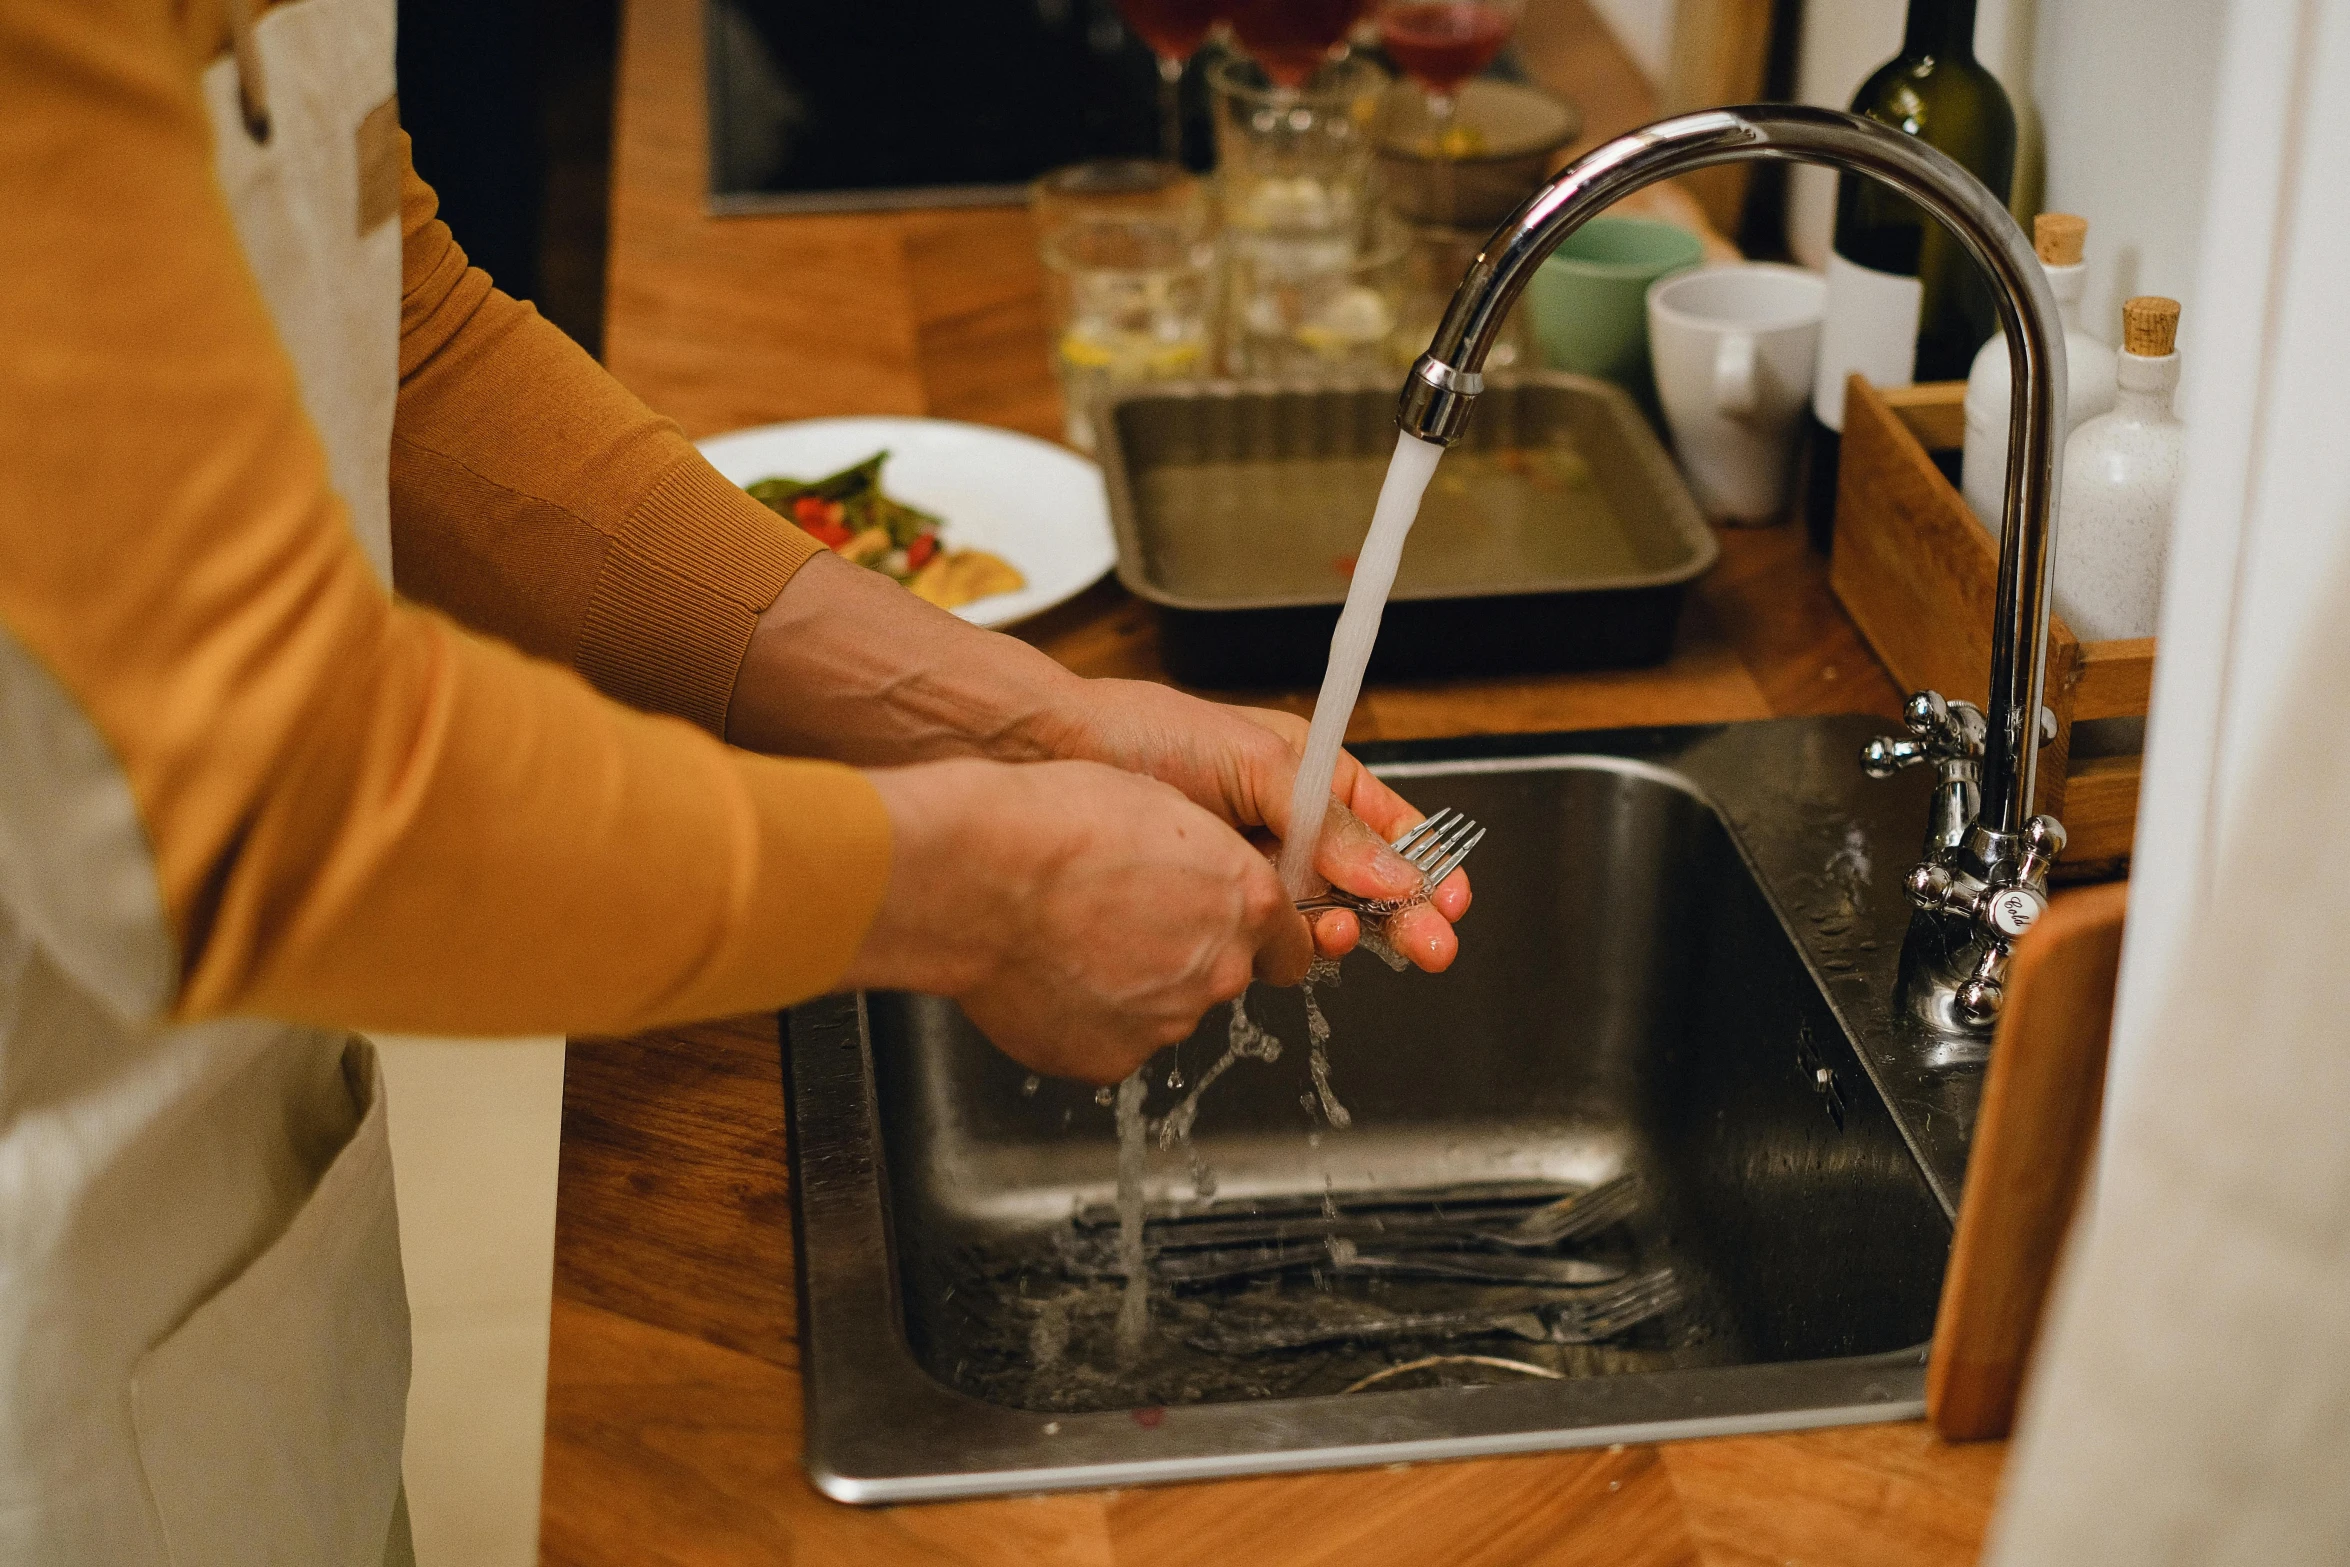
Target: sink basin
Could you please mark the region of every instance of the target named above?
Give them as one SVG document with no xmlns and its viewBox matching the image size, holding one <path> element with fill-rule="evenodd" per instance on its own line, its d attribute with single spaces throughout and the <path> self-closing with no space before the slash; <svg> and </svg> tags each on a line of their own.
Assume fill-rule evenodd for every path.
<svg viewBox="0 0 2350 1567">
<path fill-rule="evenodd" d="M 1403 1202 L 1433 1191 L 1506 1198 L 1637 1176 L 1645 1199 L 1629 1265 L 1672 1267 L 1686 1303 L 1617 1343 L 1566 1348 L 1483 1338 L 1445 1347 L 1534 1367 L 1466 1368 L 1471 1385 L 1348 1387 L 1408 1352 L 1386 1344 L 1238 1360 L 1175 1347 L 1167 1311 L 1203 1321 L 1233 1307 L 1162 1297 L 1152 1349 L 1125 1366 L 1083 1324 L 1108 1324 L 1117 1288 L 1073 1278 L 1074 1235 L 1105 1233 L 1117 1173 L 1112 1114 L 1086 1086 L 1030 1081 L 943 1000 L 898 994 L 825 999 L 786 1016 L 809 1468 L 831 1496 L 873 1502 L 1133 1483 L 1911 1417 L 1922 1411 L 1923 1375 L 1981 1068 L 1935 1062 L 1891 992 L 1908 908 L 1899 883 L 1925 819 L 1922 781 L 1866 782 L 1852 761 L 1873 720 L 1819 719 L 1607 734 L 1496 737 L 1368 748 L 1366 758 L 1426 810 L 1451 804 L 1490 826 L 1459 962 L 1444 976 L 1397 973 L 1360 954 L 1317 996 L 1331 1028 L 1330 1086 L 1348 1124 L 1338 1127 L 1313 1089 L 1302 997 L 1255 990 L 1251 1015 L 1287 1046 L 1275 1060 L 1240 1059 L 1201 1099 L 1190 1147 L 1151 1148 L 1145 1195 L 1156 1233 L 1190 1215 Z M 1223 1053 L 1230 1023 L 1224 1008 L 1147 1069 L 1154 1118 Z"/>
</svg>

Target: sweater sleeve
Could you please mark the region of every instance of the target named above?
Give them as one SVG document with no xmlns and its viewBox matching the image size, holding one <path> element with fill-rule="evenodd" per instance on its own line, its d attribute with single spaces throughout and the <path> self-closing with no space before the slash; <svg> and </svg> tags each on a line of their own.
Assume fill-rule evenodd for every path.
<svg viewBox="0 0 2350 1567">
<path fill-rule="evenodd" d="M 175 1020 L 244 1013 L 362 1027 L 474 1033 L 613 1030 L 785 1004 L 832 984 L 863 937 L 885 885 L 890 841 L 879 797 L 854 771 L 734 752 L 687 723 L 618 706 L 573 673 L 385 592 L 360 553 L 213 174 L 208 127 L 185 54 L 153 0 L 0 1 L 0 344 L 0 625 L 21 691 L 54 691 L 52 708 L 6 707 L 0 721 L 91 737 L 50 751 L 93 758 L 103 777 L 40 780 L 70 818 L 77 798 L 124 797 L 134 807 L 85 871 L 91 895 L 143 875 L 176 957 L 176 985 L 145 1011 Z M 568 559 L 584 593 L 544 588 L 493 626 L 536 651 L 563 652 L 633 699 L 711 721 L 723 715 L 728 639 L 747 636 L 748 602 L 788 575 L 795 546 L 780 530 L 713 568 L 691 521 L 725 505 L 665 428 L 646 418 L 587 485 L 629 471 L 642 482 Z M 562 441 L 585 415 L 564 407 L 513 412 L 505 441 Z M 664 603 L 701 607 L 673 646 L 649 630 Z M 560 493 L 520 508 L 528 525 L 564 532 Z M 527 550 L 500 542 L 490 568 L 525 573 Z M 420 375 L 461 372 L 418 338 Z"/>
<path fill-rule="evenodd" d="M 408 159 L 403 135 L 403 287 L 399 397 L 390 467 L 395 570 L 399 590 L 531 652 L 571 665 L 611 696 L 640 708 L 676 713 L 722 735 L 733 684 L 756 620 L 818 545 L 717 474 L 671 422 L 654 414 L 526 302 L 505 295 L 467 261 Z"/>
</svg>

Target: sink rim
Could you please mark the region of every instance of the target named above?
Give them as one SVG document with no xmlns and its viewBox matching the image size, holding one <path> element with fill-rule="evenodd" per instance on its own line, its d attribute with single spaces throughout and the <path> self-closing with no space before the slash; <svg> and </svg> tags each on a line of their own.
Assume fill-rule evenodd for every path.
<svg viewBox="0 0 2350 1567">
<path fill-rule="evenodd" d="M 820 1491 L 844 1503 L 877 1504 L 1347 1467 L 1914 1418 L 1923 1413 L 1925 1344 L 1857 1357 L 1687 1368 L 1558 1381 L 1171 1406 L 1158 1410 L 1051 1414 L 989 1403 L 937 1380 L 915 1358 L 906 1334 L 862 995 L 828 997 L 786 1013 L 783 1030 L 809 1473 Z M 1947 1219 L 1966 1152 L 1962 1130 L 1905 1115 L 1905 1052 L 1919 1054 L 1891 994 L 1906 906 L 1898 885 L 1869 884 L 1868 919 L 1894 939 L 1880 941 L 1873 960 L 1832 974 L 1798 919 L 1793 877 L 1752 842 L 1775 802 L 1744 800 L 1735 753 L 1715 768 L 1680 766 L 1724 736 L 1776 744 L 1849 729 L 1853 743 L 1828 747 L 1852 781 L 1829 773 L 1838 801 L 1869 822 L 1879 858 L 1902 847 L 1924 808 L 1920 790 L 1866 784 L 1849 758 L 1876 721 L 1848 718 L 1387 743 L 1357 749 L 1388 776 L 1585 766 L 1649 777 L 1700 800 L 1716 813 L 1852 1043 Z"/>
</svg>

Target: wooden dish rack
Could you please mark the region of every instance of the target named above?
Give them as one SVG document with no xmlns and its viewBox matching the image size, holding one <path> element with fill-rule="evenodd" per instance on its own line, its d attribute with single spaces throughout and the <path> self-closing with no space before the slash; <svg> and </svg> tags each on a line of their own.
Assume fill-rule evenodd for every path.
<svg viewBox="0 0 2350 1567">
<path fill-rule="evenodd" d="M 1930 689 L 1986 706 L 1997 567 L 1996 544 L 1928 453 L 1962 445 L 1964 382 L 1877 389 L 1856 375 L 1848 385 L 1830 576 L 1835 593 L 1902 690 Z M 2035 809 L 2063 820 L 2070 838 L 2057 877 L 2076 882 L 2124 874 L 2132 846 L 2142 765 L 2140 754 L 2071 758 L 2072 729 L 2077 722 L 2146 716 L 2155 656 L 2154 638 L 2085 642 L 2052 613 L 2047 650 L 2046 704 L 2056 717 L 2056 738 L 2043 749 Z"/>
</svg>

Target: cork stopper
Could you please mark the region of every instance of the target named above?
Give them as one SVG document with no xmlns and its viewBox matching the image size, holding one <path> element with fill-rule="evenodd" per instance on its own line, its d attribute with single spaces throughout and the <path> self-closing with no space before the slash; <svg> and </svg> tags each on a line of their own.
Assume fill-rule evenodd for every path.
<svg viewBox="0 0 2350 1567">
<path fill-rule="evenodd" d="M 2139 296 L 2127 300 L 2123 306 L 2124 350 L 2135 357 L 2164 358 L 2173 352 L 2181 307 L 2178 301 L 2160 296 Z"/>
<path fill-rule="evenodd" d="M 2073 266 L 2082 263 L 2087 225 L 2086 219 L 2076 215 L 2063 213 L 2042 213 L 2036 217 L 2034 224 L 2034 241 L 2036 253 L 2046 266 Z"/>
</svg>

